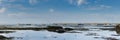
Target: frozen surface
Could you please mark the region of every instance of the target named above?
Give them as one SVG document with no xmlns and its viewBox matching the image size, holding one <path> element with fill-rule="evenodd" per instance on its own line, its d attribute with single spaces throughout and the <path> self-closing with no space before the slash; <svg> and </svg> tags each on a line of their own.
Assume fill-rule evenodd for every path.
<svg viewBox="0 0 120 40">
<path fill-rule="evenodd" d="M 46 30 L 35 31 L 31 30 L 13 30 L 17 32 L 5 34 L 0 34 L 3 35 L 7 37 L 12 37 L 14 38 L 10 40 L 115 40 L 113 39 L 118 40 L 120 40 L 120 35 L 119 35 L 114 31 L 106 30 L 92 29 L 90 30 L 83 31 L 85 30 L 82 31 L 78 30 L 74 30 L 63 33 L 50 32 Z"/>
</svg>

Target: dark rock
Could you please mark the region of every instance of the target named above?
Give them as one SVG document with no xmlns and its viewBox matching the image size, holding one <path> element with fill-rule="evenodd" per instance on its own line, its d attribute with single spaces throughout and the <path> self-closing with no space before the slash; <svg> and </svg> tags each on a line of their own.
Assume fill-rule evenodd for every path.
<svg viewBox="0 0 120 40">
<path fill-rule="evenodd" d="M 66 33 L 81 33 L 83 32 L 73 31 L 69 31 Z"/>
<path fill-rule="evenodd" d="M 116 33 L 119 34 L 120 34 L 120 24 L 116 25 L 118 26 L 115 26 Z"/>
<path fill-rule="evenodd" d="M 62 28 L 64 27 L 58 26 L 49 26 L 48 25 L 47 30 L 51 32 L 63 33 L 66 31 Z"/>
<path fill-rule="evenodd" d="M 95 37 L 93 38 L 100 39 L 111 40 L 118 40 L 118 39 L 111 37 Z"/>
<path fill-rule="evenodd" d="M 7 38 L 7 37 L 0 35 L 0 39 Z"/>
<path fill-rule="evenodd" d="M 2 35 L 0 35 L 0 40 L 12 40 L 13 37 L 6 37 Z"/>
<path fill-rule="evenodd" d="M 115 34 L 111 34 L 111 36 L 120 36 L 120 35 Z"/>
<path fill-rule="evenodd" d="M 14 31 L 0 31 L 0 33 L 12 33 L 16 31 Z"/>
<path fill-rule="evenodd" d="M 115 31 L 115 28 L 100 28 L 98 29 L 104 30 Z"/>
<path fill-rule="evenodd" d="M 89 29 L 87 28 L 79 28 L 80 31 L 89 31 Z"/>
<path fill-rule="evenodd" d="M 103 39 L 110 40 L 118 40 L 118 39 L 110 37 L 103 37 Z"/>
<path fill-rule="evenodd" d="M 97 39 L 100 37 L 93 37 Z"/>
<path fill-rule="evenodd" d="M 63 33 L 74 29 L 71 28 L 64 28 L 61 26 L 49 26 L 48 25 L 47 30 L 51 32 Z"/>
<path fill-rule="evenodd" d="M 47 26 L 47 29 L 63 29 L 63 27 L 59 26 Z"/>
<path fill-rule="evenodd" d="M 100 36 L 96 33 L 87 33 L 89 34 L 85 34 L 88 36 Z"/>
<path fill-rule="evenodd" d="M 65 30 L 69 30 L 67 31 L 74 30 L 71 28 L 65 28 Z"/>
<path fill-rule="evenodd" d="M 63 29 L 55 29 L 57 30 L 53 29 L 48 29 L 48 31 L 53 32 L 62 33 L 67 32 Z"/>
</svg>

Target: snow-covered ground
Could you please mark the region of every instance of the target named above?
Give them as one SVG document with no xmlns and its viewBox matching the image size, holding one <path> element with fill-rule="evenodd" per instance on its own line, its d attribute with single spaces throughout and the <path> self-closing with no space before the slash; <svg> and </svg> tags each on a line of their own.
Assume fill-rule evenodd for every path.
<svg viewBox="0 0 120 40">
<path fill-rule="evenodd" d="M 17 32 L 5 34 L 1 34 L 7 37 L 14 37 L 13 40 L 120 40 L 120 35 L 117 34 L 116 31 L 105 30 L 95 29 L 90 29 L 92 30 L 87 30 L 83 31 L 85 30 L 82 31 L 78 30 L 74 30 L 63 33 L 50 32 L 46 30 L 37 31 L 29 30 L 14 30 Z"/>
</svg>

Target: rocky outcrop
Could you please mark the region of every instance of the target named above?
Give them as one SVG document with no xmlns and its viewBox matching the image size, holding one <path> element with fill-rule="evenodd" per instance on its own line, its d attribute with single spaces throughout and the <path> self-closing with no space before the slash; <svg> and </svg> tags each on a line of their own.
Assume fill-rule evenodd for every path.
<svg viewBox="0 0 120 40">
<path fill-rule="evenodd" d="M 51 32 L 63 33 L 74 29 L 71 28 L 64 28 L 61 26 L 49 26 L 48 25 L 47 30 Z"/>
<path fill-rule="evenodd" d="M 14 38 L 12 37 L 6 37 L 2 35 L 0 35 L 0 40 L 12 40 Z"/>
<path fill-rule="evenodd" d="M 120 34 L 120 24 L 116 25 L 118 26 L 115 26 L 116 33 Z"/>
</svg>

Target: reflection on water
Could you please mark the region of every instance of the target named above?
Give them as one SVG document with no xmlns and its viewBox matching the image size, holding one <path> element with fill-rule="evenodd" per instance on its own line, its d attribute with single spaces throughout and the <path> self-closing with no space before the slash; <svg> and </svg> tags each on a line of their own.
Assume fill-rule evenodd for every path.
<svg viewBox="0 0 120 40">
<path fill-rule="evenodd" d="M 92 28 L 92 29 L 87 28 L 90 30 L 82 30 L 84 29 L 80 30 L 70 30 L 61 28 L 59 29 L 53 29 L 39 30 L 40 31 L 36 30 L 38 31 L 32 30 L 15 30 L 9 31 L 11 30 L 2 31 L 1 29 L 0 33 L 3 34 L 5 34 L 0 36 L 0 40 L 120 40 L 120 35 L 116 34 L 116 31 L 112 29 L 108 28 L 102 28 L 96 29 Z"/>
</svg>

